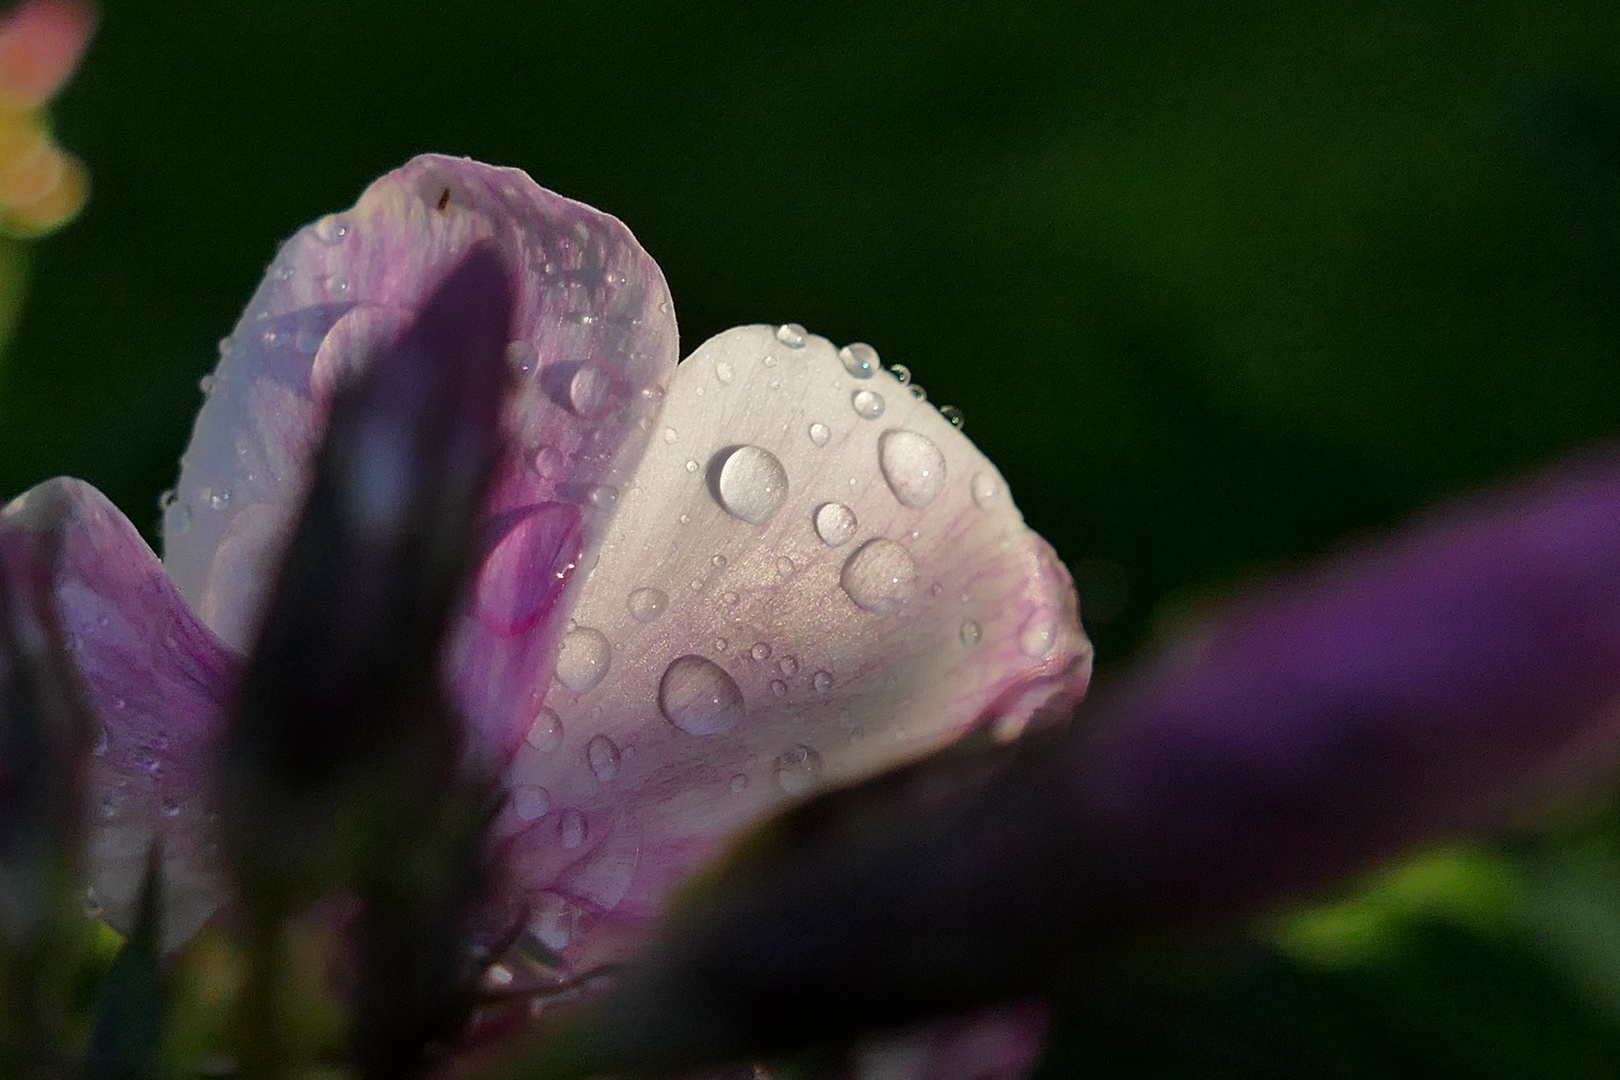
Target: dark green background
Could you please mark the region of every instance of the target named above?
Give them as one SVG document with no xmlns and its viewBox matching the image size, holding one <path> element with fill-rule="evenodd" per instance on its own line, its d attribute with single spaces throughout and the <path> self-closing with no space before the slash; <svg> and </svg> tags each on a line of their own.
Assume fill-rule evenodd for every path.
<svg viewBox="0 0 1620 1080">
<path fill-rule="evenodd" d="M 0 493 L 62 471 L 90 478 L 146 526 L 186 435 L 203 375 L 279 240 L 316 215 L 348 205 L 369 180 L 421 150 L 453 152 L 524 167 L 542 183 L 621 216 L 661 262 L 671 282 L 686 348 L 736 322 L 797 320 L 837 340 L 864 339 L 914 370 L 934 400 L 965 407 L 969 432 L 1003 468 L 1030 520 L 1082 569 L 1102 615 L 1122 567 L 1130 598 L 1123 616 L 1100 628 L 1104 664 L 1129 650 L 1164 602 L 1393 519 L 1434 496 L 1534 464 L 1620 427 L 1620 4 L 1506 4 L 814 4 L 806 6 L 228 2 L 217 4 L 109 2 L 99 38 L 56 110 L 61 141 L 87 159 L 96 188 L 82 220 L 36 247 L 32 292 L 0 382 Z"/>
</svg>

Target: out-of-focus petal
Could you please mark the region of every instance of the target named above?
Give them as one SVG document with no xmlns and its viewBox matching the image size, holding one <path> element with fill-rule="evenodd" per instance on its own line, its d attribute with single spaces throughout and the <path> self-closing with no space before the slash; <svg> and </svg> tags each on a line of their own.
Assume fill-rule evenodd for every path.
<svg viewBox="0 0 1620 1080">
<path fill-rule="evenodd" d="M 96 17 L 92 6 L 75 0 L 25 0 L 0 19 L 0 107 L 16 110 L 37 106 L 52 96 L 76 67 L 95 27 Z"/>
<path fill-rule="evenodd" d="M 994 466 L 946 419 L 858 349 L 847 364 L 828 340 L 793 329 L 755 326 L 728 331 L 702 346 L 677 370 L 652 444 L 619 501 L 612 531 L 596 553 L 545 704 L 509 772 L 512 794 L 504 826 L 514 833 L 511 860 L 536 933 L 556 949 L 611 912 L 608 930 L 638 926 L 658 911 L 668 890 L 746 825 L 789 800 L 918 758 L 985 724 L 1008 739 L 1041 711 L 1065 712 L 1084 690 L 1091 660 L 1068 575 L 1046 544 L 1025 526 Z"/>
<path fill-rule="evenodd" d="M 232 336 L 228 338 L 183 463 L 176 499 L 165 515 L 165 564 L 179 588 L 227 642 L 240 650 L 251 640 L 274 565 L 304 496 L 332 388 L 366 366 L 410 321 L 432 287 L 477 242 L 492 244 L 519 290 L 508 356 L 521 386 L 510 405 L 511 449 L 498 472 L 487 521 L 490 555 L 473 614 L 462 629 L 455 653 L 464 705 L 492 752 L 507 750 L 522 738 L 546 691 L 579 552 L 606 527 L 612 501 L 602 493 L 626 488 L 676 358 L 676 331 L 665 282 L 655 264 L 618 220 L 538 188 L 522 171 L 439 156 L 423 156 L 372 184 L 352 209 L 308 225 L 283 247 Z"/>
<path fill-rule="evenodd" d="M 947 1021 L 929 1023 L 901 1032 L 870 1036 L 857 1045 L 851 1072 L 855 1080 L 1022 1080 L 1032 1072 L 1042 1053 L 1048 1021 L 1045 1009 L 1037 1005 L 1017 1005 L 988 1010 Z"/>
<path fill-rule="evenodd" d="M 148 847 L 156 836 L 164 837 L 169 898 L 164 939 L 174 945 L 190 935 L 219 905 L 226 893 L 217 872 L 208 812 L 213 800 L 206 773 L 212 758 L 211 744 L 237 673 L 233 657 L 193 615 L 167 579 L 157 559 L 132 526 L 98 491 L 80 481 L 58 478 L 24 493 L 0 511 L 0 531 L 47 538 L 59 547 L 54 593 L 69 654 L 78 668 L 98 728 L 93 737 L 89 858 L 95 893 L 109 921 L 127 929 L 139 891 Z"/>
</svg>

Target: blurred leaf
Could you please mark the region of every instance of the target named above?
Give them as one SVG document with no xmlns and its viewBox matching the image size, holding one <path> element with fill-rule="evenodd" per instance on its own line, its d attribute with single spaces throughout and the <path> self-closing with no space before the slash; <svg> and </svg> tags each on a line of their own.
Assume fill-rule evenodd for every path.
<svg viewBox="0 0 1620 1080">
<path fill-rule="evenodd" d="M 156 844 L 150 850 L 135 926 L 104 979 L 94 1010 L 90 1044 L 86 1055 L 84 1075 L 87 1080 L 155 1080 L 161 1069 L 164 1040 L 165 993 L 160 969 L 163 898 L 161 846 Z"/>
</svg>

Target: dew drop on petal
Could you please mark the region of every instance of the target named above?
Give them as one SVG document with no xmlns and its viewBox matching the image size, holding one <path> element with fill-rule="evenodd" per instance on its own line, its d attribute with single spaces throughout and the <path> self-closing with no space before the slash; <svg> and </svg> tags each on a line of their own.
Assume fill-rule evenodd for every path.
<svg viewBox="0 0 1620 1080">
<path fill-rule="evenodd" d="M 718 499 L 722 507 L 733 516 L 752 524 L 761 524 L 767 521 L 780 509 L 788 496 L 788 479 L 786 471 L 779 459 L 769 451 L 757 446 L 745 445 L 731 450 L 721 465 L 716 483 Z"/>
<path fill-rule="evenodd" d="M 831 689 L 833 682 L 833 678 L 829 672 L 823 670 L 815 673 L 812 679 L 812 687 L 819 693 L 826 693 Z"/>
<path fill-rule="evenodd" d="M 790 557 L 786 556 L 779 556 L 776 560 L 775 565 L 778 575 L 783 578 L 791 577 L 795 571 L 795 565 Z"/>
<path fill-rule="evenodd" d="M 849 506 L 839 503 L 826 503 L 817 508 L 814 515 L 814 526 L 818 536 L 830 547 L 838 547 L 848 542 L 854 535 L 858 526 L 857 516 Z"/>
<path fill-rule="evenodd" d="M 699 463 L 695 460 L 690 459 L 685 463 L 686 470 L 690 473 L 696 473 L 700 468 Z"/>
<path fill-rule="evenodd" d="M 591 488 L 587 497 L 589 502 L 598 509 L 610 509 L 616 506 L 619 496 L 619 491 L 616 487 L 609 485 L 599 485 Z"/>
<path fill-rule="evenodd" d="M 606 637 L 599 631 L 592 628 L 578 628 L 564 637 L 555 670 L 557 680 L 567 688 L 577 693 L 589 690 L 601 682 L 607 671 L 611 657 L 611 647 Z"/>
<path fill-rule="evenodd" d="M 795 323 L 789 323 L 778 327 L 776 331 L 776 338 L 783 344 L 795 349 L 804 347 L 807 332 L 803 326 Z"/>
<path fill-rule="evenodd" d="M 871 390 L 863 389 L 855 392 L 852 396 L 851 401 L 855 413 L 865 419 L 877 419 L 883 415 L 885 408 L 885 403 L 881 395 Z"/>
<path fill-rule="evenodd" d="M 735 371 L 732 364 L 724 360 L 720 360 L 715 363 L 714 367 L 717 380 L 723 384 L 730 384 L 733 380 L 735 376 Z"/>
<path fill-rule="evenodd" d="M 879 438 L 879 464 L 887 485 L 898 501 L 912 509 L 925 508 L 938 497 L 944 487 L 946 471 L 944 455 L 929 438 L 914 432 L 896 429 L 884 432 Z"/>
<path fill-rule="evenodd" d="M 696 655 L 685 655 L 674 660 L 666 669 L 659 683 L 657 699 L 660 710 L 674 727 L 691 735 L 705 736 L 723 733 L 734 728 L 743 715 L 743 694 L 731 676 L 710 660 Z"/>
<path fill-rule="evenodd" d="M 165 796 L 160 802 L 160 809 L 162 816 L 169 818 L 173 818 L 178 816 L 180 812 L 180 807 L 177 801 L 170 797 Z"/>
<path fill-rule="evenodd" d="M 954 427 L 961 430 L 965 423 L 965 415 L 961 409 L 952 405 L 943 405 L 939 407 L 940 414 Z"/>
<path fill-rule="evenodd" d="M 578 415 L 587 419 L 595 419 L 607 412 L 612 403 L 613 391 L 613 377 L 607 369 L 595 362 L 586 362 L 577 369 L 570 380 L 568 388 L 569 407 Z"/>
<path fill-rule="evenodd" d="M 789 749 L 777 759 L 775 768 L 778 785 L 783 792 L 790 796 L 802 795 L 813 788 L 823 768 L 823 761 L 819 753 L 808 745 L 800 744 Z"/>
<path fill-rule="evenodd" d="M 771 691 L 776 698 L 786 698 L 788 691 L 786 683 L 781 680 L 772 680 L 769 685 Z"/>
<path fill-rule="evenodd" d="M 780 672 L 785 676 L 791 677 L 797 674 L 800 667 L 799 660 L 794 656 L 790 654 L 781 657 L 778 662 L 777 666 Z"/>
<path fill-rule="evenodd" d="M 565 732 L 560 717 L 556 711 L 543 705 L 537 712 L 525 736 L 525 741 L 536 750 L 547 753 L 555 751 L 562 741 Z"/>
<path fill-rule="evenodd" d="M 884 538 L 876 538 L 862 545 L 846 561 L 840 575 L 840 583 L 845 592 L 858 607 L 873 614 L 887 614 L 899 611 L 916 593 L 919 571 L 911 554 L 900 543 Z"/>
<path fill-rule="evenodd" d="M 1057 620 L 1055 612 L 1045 607 L 1036 609 L 1025 621 L 1019 632 L 1018 640 L 1020 651 L 1028 658 L 1037 660 L 1046 658 L 1055 648 L 1057 632 Z"/>
<path fill-rule="evenodd" d="M 980 625 L 972 619 L 964 621 L 961 625 L 959 633 L 962 644 L 969 647 L 975 646 L 980 642 L 982 634 Z"/>
<path fill-rule="evenodd" d="M 653 587 L 644 587 L 632 591 L 627 598 L 627 610 L 635 621 L 645 624 L 656 621 L 666 610 L 668 602 L 667 594 L 661 590 Z"/>
<path fill-rule="evenodd" d="M 589 769 L 599 782 L 607 783 L 616 776 L 620 765 L 621 757 L 619 747 L 606 735 L 597 735 L 590 740 L 586 748 L 586 758 Z"/>
<path fill-rule="evenodd" d="M 818 447 L 825 446 L 830 439 L 831 433 L 827 425 L 820 422 L 814 422 L 809 425 L 808 434 L 810 441 Z"/>
<path fill-rule="evenodd" d="M 587 832 L 587 824 L 583 815 L 578 810 L 568 809 L 559 817 L 558 830 L 560 840 L 564 849 L 576 849 L 584 843 Z"/>
<path fill-rule="evenodd" d="M 864 343 L 853 343 L 840 349 L 839 357 L 846 371 L 857 379 L 870 379 L 880 367 L 879 357 L 875 349 Z"/>
<path fill-rule="evenodd" d="M 984 473 L 979 473 L 974 475 L 971 481 L 971 492 L 974 502 L 981 508 L 988 509 L 994 505 L 999 494 L 999 486 L 996 481 L 991 475 Z"/>
<path fill-rule="evenodd" d="M 522 785 L 513 790 L 510 799 L 510 804 L 514 813 L 523 821 L 535 821 L 545 816 L 550 810 L 550 794 L 545 788 L 532 785 Z"/>
<path fill-rule="evenodd" d="M 745 773 L 736 773 L 730 779 L 728 785 L 729 789 L 734 793 L 739 793 L 745 790 L 748 784 L 748 779 Z"/>
<path fill-rule="evenodd" d="M 750 655 L 754 661 L 762 661 L 766 660 L 771 656 L 772 650 L 769 644 L 762 642 L 758 642 L 753 645 L 750 650 Z"/>
<path fill-rule="evenodd" d="M 532 466 L 537 474 L 547 479 L 559 479 L 564 477 L 567 472 L 565 457 L 561 451 L 551 446 L 542 446 L 536 449 L 531 459 Z"/>
<path fill-rule="evenodd" d="M 894 364 L 889 368 L 892 374 L 903 387 L 911 383 L 912 374 L 908 366 L 900 364 Z"/>
<path fill-rule="evenodd" d="M 678 439 L 678 431 L 673 427 L 665 427 L 663 434 L 663 438 L 666 444 L 674 444 Z"/>
</svg>

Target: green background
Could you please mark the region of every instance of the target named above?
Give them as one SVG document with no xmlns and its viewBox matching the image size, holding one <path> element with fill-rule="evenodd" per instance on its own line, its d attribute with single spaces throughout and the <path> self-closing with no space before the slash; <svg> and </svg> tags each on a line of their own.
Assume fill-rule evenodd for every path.
<svg viewBox="0 0 1620 1080">
<path fill-rule="evenodd" d="M 864 339 L 967 417 L 967 431 L 1002 468 L 1028 518 L 1078 571 L 1104 674 L 1131 656 L 1159 622 L 1240 580 L 1392 523 L 1434 499 L 1533 468 L 1620 429 L 1620 4 L 1596 2 L 1176 3 L 669 5 L 222 2 L 152 3 L 108 2 L 98 39 L 54 110 L 60 142 L 87 160 L 94 188 L 84 216 L 60 234 L 12 253 L 31 262 L 27 302 L 0 369 L 0 497 L 60 472 L 88 478 L 149 528 L 200 399 L 197 386 L 280 240 L 417 152 L 438 150 L 526 168 L 540 183 L 622 217 L 668 274 L 686 349 L 738 322 L 795 320 L 838 341 Z M 1487 935 L 1450 919 L 1348 977 L 1240 959 L 1216 991 L 1169 989 L 1139 1041 L 1078 1029 L 1055 1060 L 1142 1070 L 1144 1047 L 1165 1058 L 1164 1075 L 1257 1075 L 1233 1040 L 1272 1062 L 1333 1055 L 1351 1074 L 1404 1074 L 1465 1060 L 1470 1075 L 1610 1071 L 1620 1049 L 1620 978 L 1593 992 L 1580 965 L 1620 971 L 1620 868 L 1611 832 L 1504 855 L 1530 885 Z M 1430 926 L 1422 903 L 1397 915 Z"/>
</svg>

